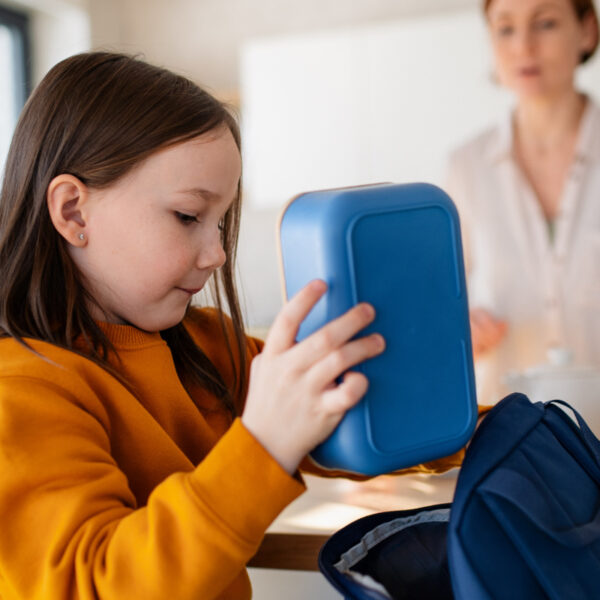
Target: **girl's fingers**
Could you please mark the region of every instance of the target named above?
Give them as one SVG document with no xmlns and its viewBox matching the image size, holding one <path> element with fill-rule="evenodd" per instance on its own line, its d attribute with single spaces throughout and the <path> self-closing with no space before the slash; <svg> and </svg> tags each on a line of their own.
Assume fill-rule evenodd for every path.
<svg viewBox="0 0 600 600">
<path fill-rule="evenodd" d="M 291 351 L 295 358 L 296 367 L 303 370 L 308 369 L 314 364 L 342 347 L 365 327 L 372 322 L 375 316 L 375 312 L 372 306 L 362 302 L 348 311 L 341 316 L 331 321 L 298 344 Z M 340 374 L 341 371 L 337 371 L 336 376 Z"/>
<path fill-rule="evenodd" d="M 301 323 L 328 288 L 323 280 L 313 280 L 306 285 L 289 300 L 283 307 L 275 319 L 266 339 L 263 352 L 270 353 L 277 353 L 289 349 L 295 342 L 296 336 Z"/>
<path fill-rule="evenodd" d="M 347 372 L 344 376 L 342 382 L 337 386 L 323 393 L 323 400 L 327 407 L 327 411 L 331 414 L 338 414 L 340 419 L 346 411 L 354 406 L 365 394 L 368 388 L 368 380 L 364 375 L 356 372 Z"/>
<path fill-rule="evenodd" d="M 332 351 L 311 367 L 307 374 L 312 387 L 315 389 L 322 389 L 349 369 L 360 363 L 381 353 L 385 348 L 385 343 L 383 337 L 378 334 L 373 334 L 362 338 L 354 340 Z"/>
</svg>

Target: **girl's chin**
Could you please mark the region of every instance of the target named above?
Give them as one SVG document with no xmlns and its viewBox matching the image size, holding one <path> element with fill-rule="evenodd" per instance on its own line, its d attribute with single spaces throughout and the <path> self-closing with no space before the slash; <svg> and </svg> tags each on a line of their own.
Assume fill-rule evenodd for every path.
<svg viewBox="0 0 600 600">
<path fill-rule="evenodd" d="M 155 333 L 169 329 L 181 323 L 185 317 L 190 303 L 189 303 L 180 310 L 173 311 L 170 314 L 158 315 L 154 317 L 143 319 L 136 318 L 132 325 L 141 330 L 151 333 Z"/>
</svg>

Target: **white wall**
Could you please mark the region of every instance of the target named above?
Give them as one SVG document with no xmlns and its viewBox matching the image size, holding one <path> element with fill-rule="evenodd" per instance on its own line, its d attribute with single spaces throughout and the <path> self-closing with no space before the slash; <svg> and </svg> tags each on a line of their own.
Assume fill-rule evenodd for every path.
<svg viewBox="0 0 600 600">
<path fill-rule="evenodd" d="M 243 46 L 241 61 L 242 136 L 244 147 L 244 188 L 247 220 L 254 225 L 243 232 L 240 252 L 241 280 L 246 293 L 249 322 L 266 327 L 281 306 L 281 300 L 274 228 L 281 205 L 301 191 L 385 181 L 398 182 L 425 181 L 443 185 L 446 156 L 450 149 L 499 117 L 511 105 L 511 98 L 493 82 L 491 59 L 485 27 L 479 8 L 400 19 L 383 25 L 253 40 Z M 580 71 L 582 87 L 593 93 L 600 88 L 600 61 L 598 57 Z M 260 257 L 260 264 L 250 257 Z"/>
<path fill-rule="evenodd" d="M 32 65 L 32 77 L 34 85 L 38 83 L 48 70 L 59 61 L 73 54 L 88 50 L 91 45 L 91 29 L 88 8 L 88 0 L 2 0 L 3 5 L 28 13 L 31 19 Z"/>
<path fill-rule="evenodd" d="M 3 0 L 1 4 L 26 14 L 30 17 L 30 27 L 32 70 L 32 83 L 34 87 L 55 63 L 72 54 L 90 49 L 90 24 L 85 0 Z M 6 156 L 16 121 L 16 115 L 20 110 L 20 106 L 4 106 L 0 98 L 0 181 Z M 0 39 L 0 62 L 14 59 L 8 55 L 10 48 L 7 40 Z M 8 68 L 0 69 L 0 72 L 8 72 Z"/>
<path fill-rule="evenodd" d="M 239 86 L 239 55 L 241 46 L 251 38 L 354 26 L 361 26 L 376 22 L 382 23 L 409 15 L 453 10 L 467 6 L 479 6 L 480 0 L 307 0 L 300 2 L 270 0 L 90 0 L 93 46 L 110 47 L 130 52 L 142 52 L 149 60 L 179 71 L 224 97 L 235 97 Z"/>
<path fill-rule="evenodd" d="M 439 184 L 443 182 L 446 155 L 451 148 L 495 119 L 510 106 L 510 97 L 492 81 L 492 65 L 484 22 L 479 10 L 466 10 L 447 14 L 408 18 L 387 24 L 348 30 L 258 40 L 247 44 L 242 51 L 242 108 L 246 199 L 256 208 L 280 206 L 290 197 L 304 190 L 386 181 L 400 182 L 422 180 Z M 599 62 L 584 71 L 592 77 L 587 88 L 597 90 L 600 82 Z"/>
<path fill-rule="evenodd" d="M 16 94 L 12 93 L 12 86 L 0 90 L 0 171 L 4 162 L 10 142 L 10 133 L 14 127 L 19 108 L 17 104 Z M 9 31 L 5 27 L 0 27 L 0 74 L 10 73 L 14 59 L 13 54 L 13 46 L 12 37 Z M 2 179 L 1 171 L 0 173 L 0 183 Z"/>
<path fill-rule="evenodd" d="M 33 48 L 34 67 L 32 74 L 34 83 L 38 83 L 52 66 L 63 59 L 77 53 L 89 50 L 91 45 L 89 16 L 85 7 L 70 4 L 66 3 L 56 3 L 55 10 L 38 10 L 34 13 L 32 23 L 32 36 L 36 42 Z"/>
</svg>

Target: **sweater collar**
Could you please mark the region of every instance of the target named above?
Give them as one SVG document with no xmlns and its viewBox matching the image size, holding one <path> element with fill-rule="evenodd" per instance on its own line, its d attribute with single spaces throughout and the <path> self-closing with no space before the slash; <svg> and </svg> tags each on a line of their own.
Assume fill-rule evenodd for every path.
<svg viewBox="0 0 600 600">
<path fill-rule="evenodd" d="M 160 343 L 165 343 L 161 337 L 159 332 L 147 332 L 130 325 L 125 325 L 102 322 L 97 322 L 98 325 L 113 344 L 116 347 L 122 348 L 127 347 L 137 347 L 144 345 Z"/>
</svg>

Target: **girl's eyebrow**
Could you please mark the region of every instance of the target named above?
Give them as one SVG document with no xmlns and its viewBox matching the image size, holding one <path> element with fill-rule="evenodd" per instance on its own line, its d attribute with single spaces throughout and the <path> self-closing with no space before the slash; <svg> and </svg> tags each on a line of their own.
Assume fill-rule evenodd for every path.
<svg viewBox="0 0 600 600">
<path fill-rule="evenodd" d="M 216 200 L 220 198 L 220 194 L 201 188 L 190 188 L 188 189 L 181 190 L 177 192 L 177 193 L 194 197 L 200 200 Z"/>
</svg>

